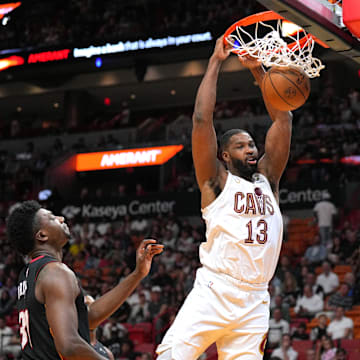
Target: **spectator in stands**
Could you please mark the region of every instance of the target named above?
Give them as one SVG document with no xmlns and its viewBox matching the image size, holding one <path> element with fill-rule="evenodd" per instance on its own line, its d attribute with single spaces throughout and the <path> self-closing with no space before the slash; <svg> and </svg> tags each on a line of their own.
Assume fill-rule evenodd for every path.
<svg viewBox="0 0 360 360">
<path fill-rule="evenodd" d="M 284 296 L 284 302 L 290 305 L 290 306 L 294 306 L 296 302 L 296 301 L 299 291 L 295 277 L 290 271 L 286 271 L 284 275 L 284 279 L 282 287 L 282 292 Z"/>
<path fill-rule="evenodd" d="M 348 318 L 349 317 L 344 316 L 344 308 L 340 306 L 339 305 L 336 309 L 334 318 L 330 323 L 327 330 L 328 334 L 333 340 L 342 339 L 351 339 L 353 336 L 353 329 L 354 325 L 352 319 Z"/>
<path fill-rule="evenodd" d="M 333 264 L 337 264 L 344 259 L 344 244 L 341 240 L 340 236 L 338 234 L 334 234 L 332 238 L 332 242 L 328 247 L 328 257 L 329 261 Z"/>
<path fill-rule="evenodd" d="M 271 314 L 277 308 L 281 309 L 282 318 L 287 321 L 290 322 L 290 308 L 289 304 L 283 301 L 283 297 L 280 293 L 279 295 L 275 295 L 274 300 L 274 305 L 275 306 L 271 307 Z"/>
<path fill-rule="evenodd" d="M 342 233 L 346 233 L 342 241 L 345 241 L 344 254 L 345 259 L 350 262 L 350 260 L 353 254 L 358 250 L 359 246 L 359 244 L 357 240 L 357 231 L 351 227 L 349 225 L 349 227 L 343 230 Z"/>
<path fill-rule="evenodd" d="M 131 313 L 128 321 L 131 323 L 138 323 L 148 321 L 150 318 L 149 308 L 149 304 L 146 300 L 145 294 L 143 292 L 139 293 L 139 301 L 138 303 L 133 305 L 131 309 Z"/>
<path fill-rule="evenodd" d="M 322 286 L 316 282 L 316 276 L 314 272 L 310 271 L 306 274 L 304 285 L 309 285 L 312 287 L 313 293 L 319 296 L 323 299 L 324 297 L 324 291 Z"/>
<path fill-rule="evenodd" d="M 327 250 L 325 246 L 321 243 L 319 235 L 315 235 L 313 239 L 312 246 L 309 247 L 306 251 L 304 256 L 308 263 L 314 267 L 321 265 L 322 262 L 326 259 L 327 255 Z"/>
<path fill-rule="evenodd" d="M 281 341 L 283 333 L 284 334 L 288 334 L 290 331 L 290 327 L 288 321 L 284 320 L 282 317 L 282 313 L 280 308 L 275 308 L 274 313 L 273 311 L 273 316 L 269 321 L 268 344 L 269 347 L 273 348 L 278 347 Z"/>
<path fill-rule="evenodd" d="M 12 311 L 14 307 L 14 305 L 16 301 L 16 297 L 11 297 L 8 290 L 6 289 L 2 289 L 0 299 L 0 314 L 1 318 L 3 316 L 9 315 Z"/>
<path fill-rule="evenodd" d="M 129 339 L 125 339 L 121 344 L 120 352 L 117 358 L 117 359 L 122 360 L 135 360 L 138 355 L 140 355 L 139 353 L 134 351 L 134 343 Z"/>
<path fill-rule="evenodd" d="M 293 334 L 292 335 L 292 340 L 309 340 L 309 334 L 305 331 L 307 331 L 307 327 L 305 322 L 301 322 L 295 330 Z"/>
<path fill-rule="evenodd" d="M 326 246 L 330 242 L 334 220 L 337 213 L 337 210 L 335 206 L 331 201 L 331 196 L 327 191 L 323 196 L 323 200 L 317 203 L 313 209 L 315 218 L 319 228 L 320 239 L 322 244 Z"/>
<path fill-rule="evenodd" d="M 171 249 L 175 249 L 176 245 L 176 241 L 177 241 L 175 236 L 173 236 L 173 233 L 171 229 L 164 229 L 164 235 L 162 239 L 161 238 L 161 243 L 163 244 L 165 249 L 169 248 Z"/>
<path fill-rule="evenodd" d="M 338 288 L 339 284 L 339 280 L 337 274 L 331 271 L 331 266 L 329 262 L 328 261 L 324 261 L 322 265 L 322 272 L 318 275 L 316 280 L 316 284 L 321 286 L 323 289 L 326 297 L 332 293 Z"/>
<path fill-rule="evenodd" d="M 304 287 L 303 296 L 297 299 L 296 305 L 294 310 L 297 315 L 311 318 L 311 317 L 315 316 L 318 312 L 322 311 L 324 306 L 323 299 L 318 295 L 314 294 L 311 285 L 305 285 Z"/>
<path fill-rule="evenodd" d="M 327 328 L 328 318 L 326 314 L 327 313 L 319 313 L 317 316 L 318 321 L 318 325 L 311 330 L 310 335 L 310 340 L 314 341 L 319 340 L 320 340 L 322 336 L 327 334 Z"/>
<path fill-rule="evenodd" d="M 353 298 L 353 304 L 357 304 L 359 302 L 360 298 L 360 290 L 359 286 L 357 286 L 356 282 L 356 278 L 354 274 L 355 273 L 357 273 L 354 271 L 355 272 L 350 272 L 346 273 L 343 280 L 344 280 L 344 282 L 348 284 L 350 288 L 348 295 Z"/>
<path fill-rule="evenodd" d="M 153 289 L 159 289 L 167 285 L 172 285 L 173 281 L 166 270 L 165 264 L 159 263 L 157 269 L 156 273 L 153 275 L 151 281 L 153 285 L 155 285 Z"/>
<path fill-rule="evenodd" d="M 19 355 L 21 351 L 20 340 L 18 336 L 16 336 L 16 335 L 12 328 L 6 325 L 6 321 L 4 317 L 0 317 L 0 331 L 1 349 L 0 349 L 3 354 L 9 354 L 17 356 Z"/>
<path fill-rule="evenodd" d="M 282 255 L 279 260 L 279 262 L 276 271 L 276 275 L 275 275 L 280 281 L 284 281 L 286 271 L 287 272 L 291 272 L 291 262 L 288 255 Z"/>
<path fill-rule="evenodd" d="M 347 360 L 347 353 L 345 349 L 343 348 L 338 348 L 336 352 L 336 355 L 335 360 Z"/>
<path fill-rule="evenodd" d="M 306 360 L 317 360 L 316 357 L 316 353 L 314 349 L 313 348 L 309 348 L 308 350 L 307 348 L 306 355 Z"/>
<path fill-rule="evenodd" d="M 159 286 L 153 286 L 151 290 L 150 297 L 149 312 L 151 317 L 151 321 L 157 316 L 160 311 L 162 304 L 163 306 L 163 302 L 164 301 L 160 300 L 161 292 L 161 287 Z"/>
<path fill-rule="evenodd" d="M 350 310 L 352 306 L 353 301 L 352 296 L 349 296 L 350 287 L 347 283 L 343 282 L 342 282 L 337 292 L 330 296 L 325 307 L 326 310 L 330 311 L 334 311 L 338 307 L 342 307 L 346 310 Z"/>
<path fill-rule="evenodd" d="M 317 343 L 316 348 L 316 358 L 320 360 L 335 360 L 336 350 L 336 348 L 332 340 L 329 336 L 325 335 L 323 335 L 320 341 Z"/>
<path fill-rule="evenodd" d="M 114 316 L 113 316 L 108 319 L 109 321 L 104 325 L 103 329 L 103 333 L 104 345 L 106 345 L 113 354 L 116 359 L 117 359 L 120 352 L 121 344 L 123 340 L 127 338 L 128 334 L 128 330 L 124 326 L 120 324 Z"/>
<path fill-rule="evenodd" d="M 274 360 L 275 356 L 282 360 L 297 360 L 298 356 L 298 352 L 297 352 L 291 347 L 292 343 L 291 338 L 289 334 L 283 334 L 281 344 L 281 346 L 275 349 L 274 350 L 271 355 L 271 359 Z"/>
</svg>

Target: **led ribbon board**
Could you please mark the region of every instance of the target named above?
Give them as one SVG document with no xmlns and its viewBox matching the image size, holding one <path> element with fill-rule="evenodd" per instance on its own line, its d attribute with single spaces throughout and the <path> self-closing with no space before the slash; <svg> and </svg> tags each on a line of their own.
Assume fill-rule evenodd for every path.
<svg viewBox="0 0 360 360">
<path fill-rule="evenodd" d="M 39 63 L 43 63 L 71 61 L 78 61 L 90 58 L 94 56 L 104 56 L 123 53 L 160 48 L 160 49 L 172 46 L 179 46 L 211 41 L 213 38 L 210 32 L 176 36 L 167 36 L 163 38 L 150 38 L 143 40 L 119 42 L 115 44 L 108 43 L 100 46 L 92 45 L 85 48 L 65 48 L 37 51 L 34 47 L 33 51 L 25 52 L 20 49 L 13 51 L 4 50 L 0 51 L 0 55 L 7 56 L 0 59 L 0 71 L 4 70 L 10 67 L 29 65 Z M 0 15 L 1 13 L 1 5 L 0 7 Z"/>
<path fill-rule="evenodd" d="M 171 145 L 167 146 L 130 149 L 115 151 L 96 152 L 77 154 L 76 157 L 76 172 L 87 171 L 104 170 L 120 168 L 160 165 L 165 163 L 183 149 L 183 145 Z"/>
</svg>

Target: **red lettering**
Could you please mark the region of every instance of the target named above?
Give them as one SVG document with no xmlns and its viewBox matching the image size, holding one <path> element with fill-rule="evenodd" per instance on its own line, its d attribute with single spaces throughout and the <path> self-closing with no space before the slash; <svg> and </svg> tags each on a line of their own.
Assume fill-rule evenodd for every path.
<svg viewBox="0 0 360 360">
<path fill-rule="evenodd" d="M 250 210 L 254 216 L 255 214 L 256 216 L 256 209 L 254 197 L 252 193 L 247 193 L 246 203 L 246 207 L 245 214 L 249 214 Z"/>
<path fill-rule="evenodd" d="M 70 51 L 70 49 L 64 49 L 62 50 L 52 51 L 30 54 L 28 58 L 28 63 L 47 62 L 52 61 L 63 60 L 68 58 Z"/>
<path fill-rule="evenodd" d="M 245 196 L 244 195 L 242 192 L 237 192 L 236 194 L 235 192 L 235 197 L 234 208 L 235 212 L 241 214 L 244 210 L 244 205 L 242 205 L 239 209 L 238 206 L 239 202 L 244 199 Z M 239 199 L 240 196 L 240 201 Z"/>
<path fill-rule="evenodd" d="M 267 211 L 272 215 L 274 214 L 274 208 L 272 204 L 270 196 L 266 195 L 264 195 L 266 207 Z"/>
</svg>

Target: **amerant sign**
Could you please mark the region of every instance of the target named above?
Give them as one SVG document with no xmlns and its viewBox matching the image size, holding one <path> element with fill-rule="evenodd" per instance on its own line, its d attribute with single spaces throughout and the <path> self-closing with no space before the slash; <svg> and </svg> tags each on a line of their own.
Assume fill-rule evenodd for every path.
<svg viewBox="0 0 360 360">
<path fill-rule="evenodd" d="M 169 145 L 167 146 L 163 146 L 131 149 L 100 152 L 84 153 L 76 155 L 76 171 L 79 172 L 85 171 L 104 170 L 119 168 L 160 165 L 165 163 L 183 149 L 183 145 Z"/>
</svg>

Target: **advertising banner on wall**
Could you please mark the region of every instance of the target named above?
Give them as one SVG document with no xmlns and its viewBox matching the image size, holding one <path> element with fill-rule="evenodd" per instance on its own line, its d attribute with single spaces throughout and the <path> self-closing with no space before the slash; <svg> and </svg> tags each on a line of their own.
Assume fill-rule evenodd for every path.
<svg viewBox="0 0 360 360">
<path fill-rule="evenodd" d="M 294 185 L 285 187 L 281 187 L 279 191 L 280 205 L 282 209 L 310 209 L 314 207 L 317 202 L 330 199 L 334 203 L 340 205 L 342 202 L 341 191 L 338 186 L 323 184 L 312 184 L 308 186 L 300 183 L 299 185 Z"/>
<path fill-rule="evenodd" d="M 86 171 L 105 170 L 128 167 L 135 167 L 161 165 L 164 164 L 182 150 L 184 146 L 180 144 L 181 145 L 171 145 L 154 147 L 131 149 L 100 152 L 96 152 L 77 154 L 76 157 L 76 172 Z"/>
<path fill-rule="evenodd" d="M 127 215 L 132 216 L 155 217 L 158 215 L 168 215 L 173 213 L 177 216 L 187 216 L 200 215 L 200 197 L 198 192 L 185 192 L 171 193 L 169 192 L 134 198 L 108 199 L 100 202 L 90 201 L 79 203 L 71 203 L 63 204 L 60 209 L 60 213 L 68 219 L 75 219 L 80 222 L 86 219 L 92 222 L 101 221 L 116 221 L 121 219 Z"/>
</svg>

